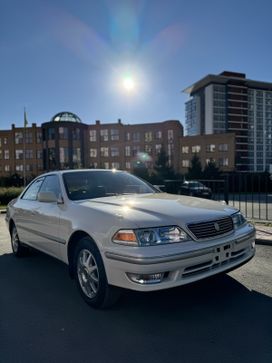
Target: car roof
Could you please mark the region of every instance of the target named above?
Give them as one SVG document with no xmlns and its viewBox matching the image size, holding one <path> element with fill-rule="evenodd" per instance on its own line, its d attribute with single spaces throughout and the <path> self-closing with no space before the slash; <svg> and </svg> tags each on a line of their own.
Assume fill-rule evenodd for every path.
<svg viewBox="0 0 272 363">
<path fill-rule="evenodd" d="M 39 175 L 37 178 L 46 176 L 54 174 L 64 174 L 69 173 L 86 172 L 95 172 L 99 171 L 110 172 L 125 172 L 125 171 L 113 169 L 67 169 L 63 170 L 53 170 L 49 172 Z"/>
</svg>

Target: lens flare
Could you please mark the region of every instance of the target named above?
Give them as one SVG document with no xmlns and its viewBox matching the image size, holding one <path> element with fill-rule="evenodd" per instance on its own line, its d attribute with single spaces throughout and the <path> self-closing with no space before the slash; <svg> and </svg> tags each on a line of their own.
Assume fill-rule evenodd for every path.
<svg viewBox="0 0 272 363">
<path fill-rule="evenodd" d="M 129 92 L 135 89 L 135 83 L 134 79 L 130 76 L 128 76 L 124 78 L 122 83 L 125 90 Z"/>
</svg>

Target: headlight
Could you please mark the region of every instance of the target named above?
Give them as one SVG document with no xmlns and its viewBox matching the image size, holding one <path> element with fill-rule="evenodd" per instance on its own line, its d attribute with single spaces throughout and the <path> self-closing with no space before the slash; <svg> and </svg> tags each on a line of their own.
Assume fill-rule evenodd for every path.
<svg viewBox="0 0 272 363">
<path fill-rule="evenodd" d="M 171 243 L 186 242 L 192 239 L 180 228 L 176 226 L 167 226 L 165 227 L 149 228 L 145 229 L 129 230 L 120 230 L 113 236 L 112 241 L 116 243 L 134 246 L 152 246 Z"/>
<path fill-rule="evenodd" d="M 236 229 L 240 227 L 246 223 L 247 222 L 245 218 L 242 214 L 241 212 L 238 212 L 234 214 L 233 213 L 232 217 L 234 228 Z"/>
</svg>

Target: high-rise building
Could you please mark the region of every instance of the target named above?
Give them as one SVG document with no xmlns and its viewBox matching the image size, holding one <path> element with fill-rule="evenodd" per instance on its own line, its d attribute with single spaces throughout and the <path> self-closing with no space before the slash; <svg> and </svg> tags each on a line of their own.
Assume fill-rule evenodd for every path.
<svg viewBox="0 0 272 363">
<path fill-rule="evenodd" d="M 185 104 L 186 118 L 185 124 L 186 130 L 186 134 L 190 136 L 197 135 L 203 135 L 223 133 L 228 132 L 235 133 L 235 161 L 236 169 L 242 171 L 264 171 L 272 168 L 272 83 L 251 80 L 246 78 L 246 74 L 225 71 L 218 75 L 208 75 L 203 78 L 184 90 L 184 92 L 189 94 L 192 98 Z"/>
</svg>

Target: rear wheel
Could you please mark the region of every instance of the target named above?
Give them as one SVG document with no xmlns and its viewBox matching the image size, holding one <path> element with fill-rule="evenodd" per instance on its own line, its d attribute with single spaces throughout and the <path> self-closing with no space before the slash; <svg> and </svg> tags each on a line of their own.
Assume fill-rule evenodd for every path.
<svg viewBox="0 0 272 363">
<path fill-rule="evenodd" d="M 18 233 L 15 225 L 13 225 L 11 232 L 11 245 L 14 256 L 19 257 L 21 257 L 25 255 L 27 251 L 27 248 L 22 245 L 19 239 Z"/>
<path fill-rule="evenodd" d="M 105 308 L 111 306 L 118 300 L 120 293 L 118 289 L 108 284 L 105 270 L 102 258 L 98 249 L 94 242 L 88 237 L 84 237 L 79 242 L 75 250 L 73 264 L 75 279 L 81 295 L 88 304 L 95 308 Z"/>
</svg>

